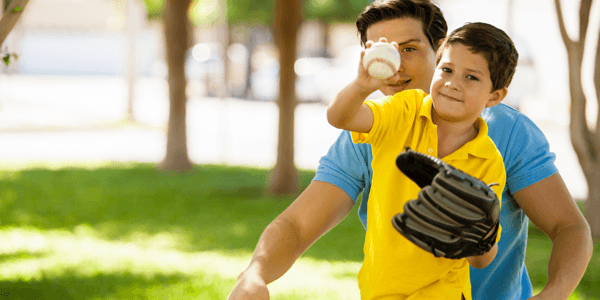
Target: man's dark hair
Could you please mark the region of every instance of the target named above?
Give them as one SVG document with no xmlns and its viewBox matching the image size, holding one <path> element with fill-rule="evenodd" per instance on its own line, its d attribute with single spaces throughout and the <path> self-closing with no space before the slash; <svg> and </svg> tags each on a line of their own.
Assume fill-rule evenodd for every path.
<svg viewBox="0 0 600 300">
<path fill-rule="evenodd" d="M 437 53 L 436 60 L 436 64 L 440 62 L 444 50 L 453 44 L 458 43 L 465 45 L 474 53 L 483 55 L 487 61 L 493 87 L 492 91 L 500 89 L 509 86 L 515 73 L 518 60 L 518 53 L 510 37 L 504 31 L 489 24 L 483 23 L 467 23 L 467 24 L 453 31 L 444 41 Z"/>
<path fill-rule="evenodd" d="M 367 31 L 370 26 L 380 21 L 391 20 L 402 18 L 412 18 L 421 21 L 423 33 L 428 39 L 434 51 L 438 49 L 439 41 L 446 37 L 448 29 L 446 21 L 440 9 L 429 0 L 376 0 L 366 8 L 357 18 L 356 24 L 363 47 L 367 41 Z"/>
</svg>

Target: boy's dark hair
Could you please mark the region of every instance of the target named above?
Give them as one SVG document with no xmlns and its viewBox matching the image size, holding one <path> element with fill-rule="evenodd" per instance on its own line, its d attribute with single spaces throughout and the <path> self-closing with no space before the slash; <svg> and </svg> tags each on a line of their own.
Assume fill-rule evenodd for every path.
<svg viewBox="0 0 600 300">
<path fill-rule="evenodd" d="M 444 50 L 453 44 L 458 43 L 465 45 L 474 53 L 483 55 L 487 61 L 493 87 L 493 91 L 509 86 L 516 70 L 518 59 L 518 53 L 510 37 L 504 31 L 489 24 L 483 23 L 467 23 L 467 24 L 453 31 L 444 41 L 437 52 L 436 59 L 436 66 L 441 59 Z"/>
<path fill-rule="evenodd" d="M 446 21 L 440 9 L 429 0 L 376 0 L 366 8 L 357 18 L 356 24 L 363 47 L 367 41 L 367 29 L 372 25 L 378 22 L 386 20 L 392 20 L 400 18 L 413 18 L 421 21 L 423 27 L 423 31 L 434 51 L 438 49 L 439 41 L 446 37 L 448 29 Z"/>
</svg>

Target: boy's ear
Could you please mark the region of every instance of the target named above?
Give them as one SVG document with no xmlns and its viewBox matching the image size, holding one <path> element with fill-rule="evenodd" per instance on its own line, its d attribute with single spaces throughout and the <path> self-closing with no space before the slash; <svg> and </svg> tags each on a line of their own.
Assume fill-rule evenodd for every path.
<svg viewBox="0 0 600 300">
<path fill-rule="evenodd" d="M 498 104 L 506 97 L 507 93 L 507 87 L 506 87 L 493 91 L 486 105 L 486 107 L 492 107 Z"/>
</svg>

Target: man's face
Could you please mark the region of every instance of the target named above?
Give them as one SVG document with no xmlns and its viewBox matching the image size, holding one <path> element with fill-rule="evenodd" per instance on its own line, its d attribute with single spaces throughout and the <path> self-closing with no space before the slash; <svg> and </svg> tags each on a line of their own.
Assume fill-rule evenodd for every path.
<svg viewBox="0 0 600 300">
<path fill-rule="evenodd" d="M 429 94 L 431 81 L 435 70 L 435 53 L 423 31 L 421 21 L 413 18 L 400 18 L 398 19 L 380 21 L 370 26 L 366 32 L 367 40 L 378 41 L 380 37 L 385 37 L 389 43 L 394 42 L 398 43 L 401 60 L 401 64 L 398 72 L 400 76 L 400 80 L 393 84 L 382 87 L 380 90 L 384 95 L 392 95 L 398 92 L 409 89 L 421 89 Z"/>
<path fill-rule="evenodd" d="M 480 54 L 472 53 L 468 47 L 459 43 L 455 43 L 446 47 L 438 64 L 431 85 L 431 94 L 436 115 L 444 119 L 458 121 L 456 120 L 474 121 L 484 108 L 490 104 L 490 100 L 495 99 L 495 93 L 492 89 L 492 84 L 487 60 Z"/>
</svg>

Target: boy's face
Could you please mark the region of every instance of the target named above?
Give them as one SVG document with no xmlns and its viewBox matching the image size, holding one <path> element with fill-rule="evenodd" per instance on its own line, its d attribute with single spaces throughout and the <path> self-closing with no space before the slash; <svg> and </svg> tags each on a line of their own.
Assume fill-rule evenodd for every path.
<svg viewBox="0 0 600 300">
<path fill-rule="evenodd" d="M 430 85 L 435 68 L 435 53 L 423 31 L 421 21 L 413 18 L 400 18 L 398 19 L 380 21 L 370 26 L 366 32 L 367 39 L 376 42 L 382 37 L 386 38 L 389 43 L 394 42 L 398 43 L 401 57 L 401 63 L 399 71 L 400 80 L 392 85 L 383 86 L 380 90 L 384 95 L 392 95 L 398 92 L 409 89 L 422 89 L 429 94 Z"/>
<path fill-rule="evenodd" d="M 441 59 L 436 68 L 431 85 L 431 94 L 436 115 L 444 119 L 456 121 L 460 120 L 475 121 L 486 106 L 493 106 L 499 103 L 506 93 L 506 89 L 492 91 L 492 84 L 487 60 L 480 54 L 473 54 L 466 45 L 455 43 L 447 46 L 443 51 Z"/>
</svg>

